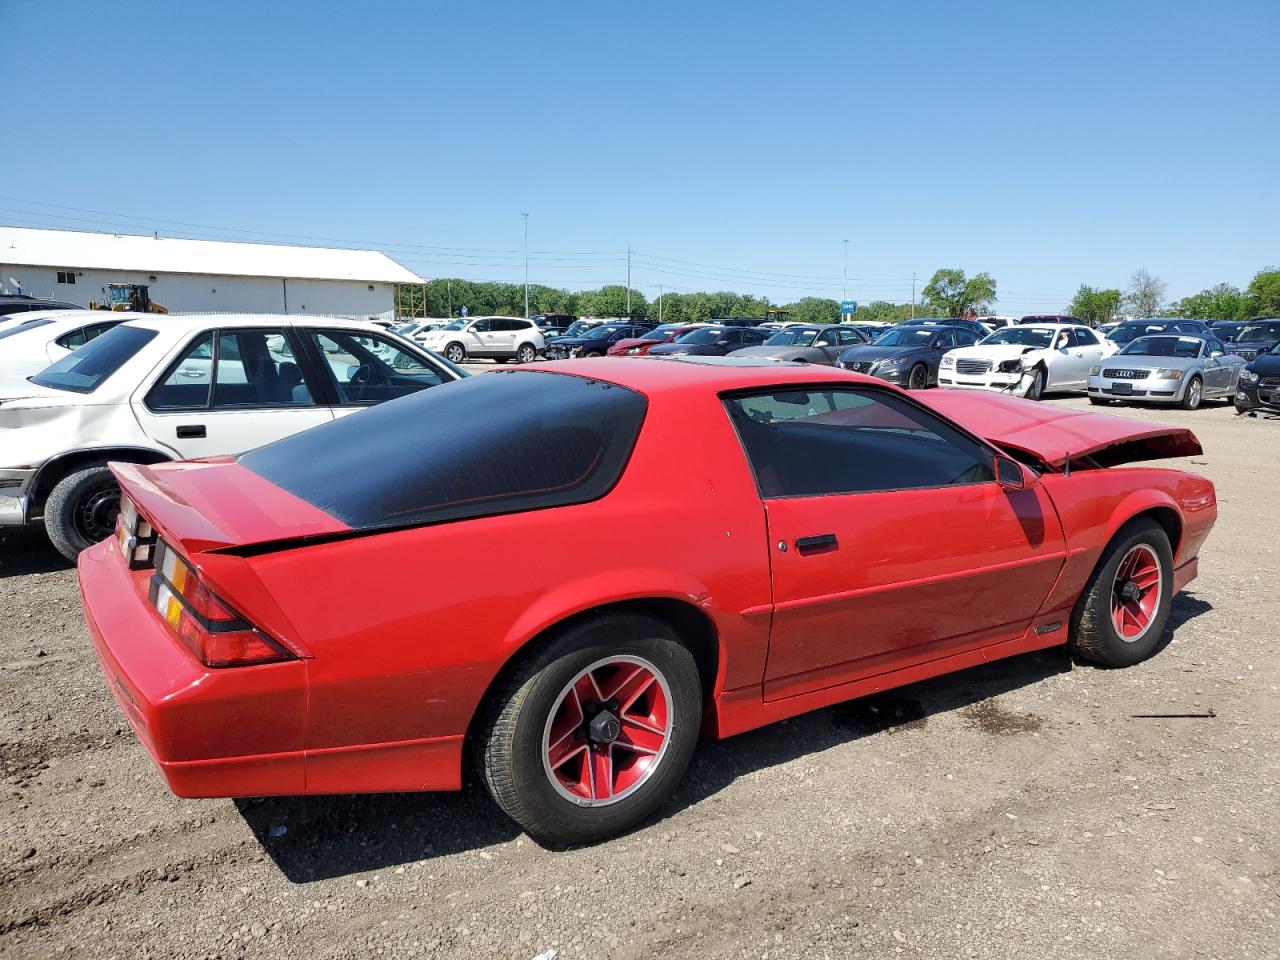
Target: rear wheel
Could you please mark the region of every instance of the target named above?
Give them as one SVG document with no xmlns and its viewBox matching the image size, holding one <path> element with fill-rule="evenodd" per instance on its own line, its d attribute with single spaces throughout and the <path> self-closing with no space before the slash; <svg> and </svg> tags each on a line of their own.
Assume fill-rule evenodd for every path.
<svg viewBox="0 0 1280 960">
<path fill-rule="evenodd" d="M 1180 404 L 1181 408 L 1187 410 L 1194 410 L 1199 408 L 1203 399 L 1203 382 L 1199 376 L 1193 376 L 1185 388 Z"/>
<path fill-rule="evenodd" d="M 530 344 L 523 344 L 517 349 L 516 361 L 521 364 L 533 363 L 536 358 L 536 349 Z"/>
<path fill-rule="evenodd" d="M 466 358 L 466 351 L 462 345 L 458 343 L 450 343 L 445 347 L 444 354 L 446 359 L 455 364 L 464 362 Z"/>
<path fill-rule="evenodd" d="M 44 522 L 50 541 L 62 555 L 73 562 L 82 550 L 112 535 L 119 511 L 120 491 L 114 476 L 105 463 L 94 463 L 70 473 L 55 485 L 45 505 Z"/>
<path fill-rule="evenodd" d="M 1159 524 L 1149 518 L 1137 518 L 1121 528 L 1106 549 L 1073 613 L 1070 648 L 1082 658 L 1106 667 L 1130 666 L 1150 656 L 1163 633 L 1172 599 L 1172 549 L 1166 532 Z"/>
<path fill-rule="evenodd" d="M 696 743 L 701 720 L 702 689 L 694 657 L 665 622 L 640 614 L 611 614 L 576 623 L 553 639 L 511 676 L 509 683 L 494 698 L 479 741 L 484 779 L 497 805 L 538 841 L 557 846 L 591 843 L 619 834 L 641 822 L 665 801 L 686 769 Z"/>
<path fill-rule="evenodd" d="M 923 364 L 917 364 L 912 368 L 908 379 L 907 388 L 911 390 L 919 390 L 926 389 L 928 385 L 928 368 Z"/>
</svg>

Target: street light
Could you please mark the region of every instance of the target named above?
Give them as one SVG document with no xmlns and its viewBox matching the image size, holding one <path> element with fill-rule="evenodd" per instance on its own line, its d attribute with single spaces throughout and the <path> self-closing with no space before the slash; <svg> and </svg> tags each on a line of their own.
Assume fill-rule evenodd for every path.
<svg viewBox="0 0 1280 960">
<path fill-rule="evenodd" d="M 522 213 L 524 224 L 524 315 L 526 319 L 530 316 L 529 307 L 528 263 L 528 213 Z"/>
<path fill-rule="evenodd" d="M 849 241 L 846 239 L 842 241 L 844 254 L 842 300 L 848 300 L 847 287 L 848 246 Z"/>
</svg>

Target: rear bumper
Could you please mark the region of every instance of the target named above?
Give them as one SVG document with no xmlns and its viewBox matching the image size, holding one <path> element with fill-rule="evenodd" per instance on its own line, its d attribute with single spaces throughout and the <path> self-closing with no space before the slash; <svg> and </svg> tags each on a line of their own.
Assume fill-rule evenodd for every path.
<svg viewBox="0 0 1280 960">
<path fill-rule="evenodd" d="M 186 797 L 226 797 L 305 793 L 304 754 L 306 671 L 303 661 L 213 670 L 198 662 L 177 640 L 150 607 L 142 590 L 148 573 L 130 571 L 114 537 L 83 551 L 78 561 L 81 596 L 89 632 L 109 688 L 138 737 L 176 795 Z"/>
</svg>

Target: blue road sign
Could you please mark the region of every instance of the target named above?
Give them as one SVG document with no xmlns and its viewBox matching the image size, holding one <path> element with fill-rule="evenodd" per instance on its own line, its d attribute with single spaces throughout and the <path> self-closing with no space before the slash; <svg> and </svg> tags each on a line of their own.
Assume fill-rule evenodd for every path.
<svg viewBox="0 0 1280 960">
<path fill-rule="evenodd" d="M 856 312 L 858 304 L 856 300 L 845 300 L 841 302 L 841 313 L 851 314 Z"/>
</svg>

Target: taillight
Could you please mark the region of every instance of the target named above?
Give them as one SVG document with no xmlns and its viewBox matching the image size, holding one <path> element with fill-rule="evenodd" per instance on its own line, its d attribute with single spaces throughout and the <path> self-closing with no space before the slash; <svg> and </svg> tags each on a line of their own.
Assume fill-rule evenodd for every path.
<svg viewBox="0 0 1280 960">
<path fill-rule="evenodd" d="M 130 569 L 142 569 L 152 567 L 154 559 L 153 554 L 156 542 L 156 533 L 149 523 L 140 515 L 132 501 L 128 497 L 121 495 L 120 510 L 117 520 L 115 535 L 122 551 L 128 562 Z"/>
<path fill-rule="evenodd" d="M 156 610 L 177 636 L 200 661 L 210 667 L 246 666 L 294 659 L 293 655 L 234 611 L 202 582 L 194 570 L 160 539 L 155 546 L 156 574 L 152 577 L 149 596 Z"/>
</svg>

